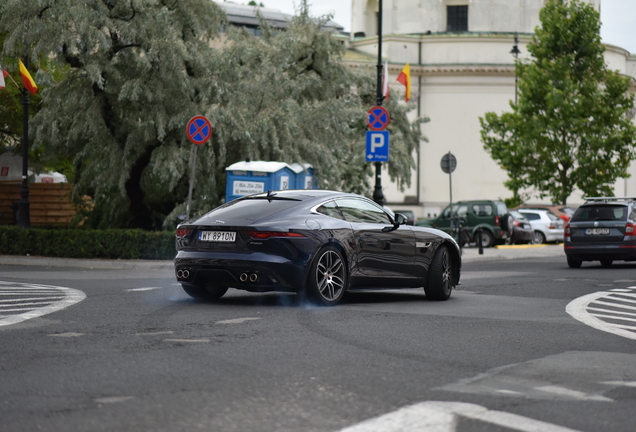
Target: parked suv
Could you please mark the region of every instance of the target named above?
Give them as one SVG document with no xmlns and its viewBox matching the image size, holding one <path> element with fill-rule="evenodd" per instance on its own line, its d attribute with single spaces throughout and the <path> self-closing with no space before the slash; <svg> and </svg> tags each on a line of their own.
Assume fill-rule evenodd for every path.
<svg viewBox="0 0 636 432">
<path fill-rule="evenodd" d="M 636 197 L 626 197 L 622 198 L 612 197 L 586 198 L 586 202 L 578 208 L 565 228 L 564 239 L 564 249 L 569 267 L 574 268 L 580 267 L 583 261 L 599 261 L 604 266 L 610 266 L 614 260 L 636 261 Z"/>
<path fill-rule="evenodd" d="M 564 222 L 553 213 L 551 211 L 542 209 L 528 209 L 522 208 L 517 211 L 528 219 L 534 231 L 534 235 L 533 244 L 541 244 L 549 242 L 562 242 L 564 234 Z"/>
<path fill-rule="evenodd" d="M 461 239 L 461 242 L 477 242 L 477 235 L 481 227 L 483 248 L 491 247 L 498 243 L 503 243 L 511 237 L 513 226 L 512 219 L 504 202 L 487 200 L 476 200 L 472 201 L 462 201 L 452 204 L 453 217 L 451 222 L 451 205 L 447 206 L 438 217 L 431 219 L 421 219 L 417 221 L 416 225 L 436 228 L 455 236 L 452 224 L 457 224 L 458 220 L 462 221 L 467 238 Z"/>
</svg>

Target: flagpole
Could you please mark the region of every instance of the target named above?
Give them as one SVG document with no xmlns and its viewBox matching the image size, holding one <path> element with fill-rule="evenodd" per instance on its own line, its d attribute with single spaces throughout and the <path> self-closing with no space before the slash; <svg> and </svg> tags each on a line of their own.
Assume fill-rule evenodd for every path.
<svg viewBox="0 0 636 432">
<path fill-rule="evenodd" d="M 377 76 L 377 82 L 376 105 L 381 107 L 383 100 L 382 88 L 383 86 L 383 76 L 382 53 L 382 21 L 383 9 L 382 0 L 379 0 L 378 23 L 378 53 Z M 380 205 L 384 205 L 385 201 L 382 189 L 381 180 L 381 176 L 382 166 L 381 162 L 375 162 L 375 169 L 376 173 L 375 186 L 373 194 L 373 200 Z"/>
<path fill-rule="evenodd" d="M 28 132 L 29 102 L 29 92 L 26 87 L 22 89 L 23 103 L 23 130 L 22 153 L 22 177 L 21 198 L 18 204 L 18 218 L 17 223 L 20 228 L 30 228 L 30 207 L 29 196 L 28 173 L 28 145 L 29 141 Z M 28 54 L 25 57 L 24 65 L 28 70 L 29 64 L 29 59 Z"/>
</svg>

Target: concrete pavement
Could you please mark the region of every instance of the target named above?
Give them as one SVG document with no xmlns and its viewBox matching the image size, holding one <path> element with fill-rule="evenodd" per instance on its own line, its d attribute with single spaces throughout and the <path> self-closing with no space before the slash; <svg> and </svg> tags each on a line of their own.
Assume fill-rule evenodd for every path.
<svg viewBox="0 0 636 432">
<path fill-rule="evenodd" d="M 119 260 L 85 259 L 27 256 L 14 256 L 0 255 L 0 265 L 12 265 L 16 266 L 27 265 L 55 267 L 72 267 L 106 269 L 173 269 L 173 262 L 169 260 Z M 557 245 L 530 245 L 498 246 L 494 248 L 483 249 L 483 254 L 479 254 L 478 248 L 463 248 L 462 260 L 466 262 L 472 261 L 548 257 L 558 257 L 565 260 L 565 256 L 562 243 Z"/>
</svg>

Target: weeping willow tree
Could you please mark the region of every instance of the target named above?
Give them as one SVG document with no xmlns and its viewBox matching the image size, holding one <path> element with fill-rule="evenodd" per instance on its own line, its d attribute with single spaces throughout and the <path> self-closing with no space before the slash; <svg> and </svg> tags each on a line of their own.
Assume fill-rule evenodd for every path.
<svg viewBox="0 0 636 432">
<path fill-rule="evenodd" d="M 215 127 L 211 140 L 198 148 L 192 210 L 198 214 L 224 202 L 226 166 L 245 158 L 313 164 L 321 187 L 369 193 L 372 167 L 364 161 L 365 114 L 375 101 L 375 69 L 351 69 L 342 62 L 343 48 L 334 36 L 322 28 L 328 17 L 311 18 L 304 0 L 286 32 L 275 31 L 263 23 L 263 36 L 259 38 L 226 25 L 228 32 L 219 36 L 218 29 L 226 23 L 224 12 L 211 0 L 94 0 L 79 2 L 72 0 L 0 0 L 0 32 L 7 32 L 3 53 L 18 56 L 28 51 L 33 59 L 51 58 L 56 64 L 57 76 L 40 71 L 37 80 L 42 90 L 42 108 L 32 121 L 36 148 L 44 148 L 48 154 L 72 159 L 75 167 L 75 197 L 90 196 L 93 203 L 88 222 L 97 227 L 135 227 L 150 229 L 172 226 L 185 211 L 190 173 L 190 159 L 193 144 L 186 139 L 185 126 L 194 115 L 206 115 Z M 422 139 L 418 121 L 411 123 L 406 116 L 408 107 L 393 102 L 387 105 L 392 115 L 392 152 L 388 172 L 401 187 L 409 183 L 414 164 L 412 155 Z"/>
</svg>

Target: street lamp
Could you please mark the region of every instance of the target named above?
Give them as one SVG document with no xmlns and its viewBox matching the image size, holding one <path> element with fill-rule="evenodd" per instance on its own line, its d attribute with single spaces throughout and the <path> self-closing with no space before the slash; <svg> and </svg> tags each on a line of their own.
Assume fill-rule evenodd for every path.
<svg viewBox="0 0 636 432">
<path fill-rule="evenodd" d="M 515 59 L 515 106 L 517 103 L 517 85 L 518 79 L 516 67 L 516 60 L 518 59 L 518 55 L 522 52 L 518 49 L 518 36 L 516 32 L 515 31 L 514 40 L 514 44 L 512 50 L 509 52 L 514 55 Z"/>
<path fill-rule="evenodd" d="M 377 76 L 377 84 L 376 105 L 381 107 L 383 99 L 382 89 L 383 77 L 382 52 L 382 0 L 379 0 L 378 21 L 378 53 Z M 382 167 L 381 162 L 375 162 L 375 174 L 376 178 L 374 191 L 373 194 L 373 200 L 380 205 L 384 205 L 384 197 L 381 182 L 381 173 Z"/>
</svg>

